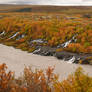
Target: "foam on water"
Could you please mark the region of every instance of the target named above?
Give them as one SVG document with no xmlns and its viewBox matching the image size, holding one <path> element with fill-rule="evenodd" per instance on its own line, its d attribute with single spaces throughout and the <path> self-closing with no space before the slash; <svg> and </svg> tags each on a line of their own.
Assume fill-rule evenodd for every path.
<svg viewBox="0 0 92 92">
<path fill-rule="evenodd" d="M 10 39 L 14 38 L 15 37 L 16 37 L 19 32 L 16 32 L 14 35 L 9 38 Z"/>
</svg>

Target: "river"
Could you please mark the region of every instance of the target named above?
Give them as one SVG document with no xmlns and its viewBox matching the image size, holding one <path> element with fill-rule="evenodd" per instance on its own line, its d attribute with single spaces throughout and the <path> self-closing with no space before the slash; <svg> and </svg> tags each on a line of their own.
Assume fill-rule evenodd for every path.
<svg viewBox="0 0 92 92">
<path fill-rule="evenodd" d="M 77 68 L 81 66 L 84 70 L 87 74 L 88 73 L 89 76 L 92 76 L 92 67 L 91 65 L 87 65 L 73 64 L 68 63 L 62 60 L 58 60 L 58 59 L 52 56 L 53 57 L 49 56 L 43 56 L 37 55 L 30 53 L 25 52 L 27 51 L 22 51 L 18 49 L 16 49 L 12 47 L 7 46 L 0 44 L 0 64 L 5 63 L 6 63 L 8 67 L 8 71 L 9 70 L 15 71 L 16 78 L 17 77 L 23 74 L 23 70 L 25 66 L 31 66 L 33 70 L 34 69 L 36 68 L 40 69 L 44 69 L 44 70 L 48 68 L 49 66 L 53 66 L 51 67 L 55 66 L 55 70 L 54 71 L 55 73 L 60 75 L 60 80 L 63 80 L 68 77 L 69 74 L 73 73 L 76 69 Z"/>
</svg>

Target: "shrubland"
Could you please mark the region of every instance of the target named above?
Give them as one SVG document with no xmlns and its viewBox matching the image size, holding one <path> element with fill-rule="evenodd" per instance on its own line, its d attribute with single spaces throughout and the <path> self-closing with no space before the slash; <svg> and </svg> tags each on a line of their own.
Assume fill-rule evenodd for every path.
<svg viewBox="0 0 92 92">
<path fill-rule="evenodd" d="M 79 54 L 83 54 L 81 55 L 88 54 L 92 54 L 92 18 L 83 17 L 83 15 L 81 14 L 70 15 L 64 14 L 55 14 L 54 12 L 54 16 L 52 13 L 20 13 L 16 12 L 18 13 L 0 13 L 3 18 L 0 19 L 0 43 L 10 46 L 12 46 L 18 49 L 20 49 L 24 51 L 33 52 L 39 48 L 37 47 L 46 47 L 55 48 L 55 51 L 53 52 L 60 52 L 64 51 Z M 71 41 L 67 46 L 63 47 L 62 45 L 65 43 L 70 41 L 71 39 Z M 40 41 L 41 42 L 33 41 L 36 40 Z M 92 60 L 92 59 L 90 59 L 90 63 Z M 87 58 L 86 60 L 88 60 Z"/>
<path fill-rule="evenodd" d="M 55 68 L 50 67 L 45 71 L 36 69 L 35 71 L 31 70 L 33 69 L 29 67 L 25 67 L 24 71 L 24 75 L 18 78 L 15 78 L 14 73 L 10 71 L 7 71 L 7 67 L 6 64 L 1 64 L 0 67 L 0 92 L 91 92 L 92 90 L 92 77 L 90 77 L 86 74 L 85 74 L 80 66 L 76 71 L 74 71 L 76 72 L 68 76 L 68 78 L 62 81 L 59 80 L 59 76 L 58 75 L 53 73 L 54 69 Z"/>
<path fill-rule="evenodd" d="M 46 41 L 47 41 L 47 43 L 43 43 L 39 45 L 44 46 L 56 47 L 61 44 L 70 40 L 74 35 L 76 40 L 77 41 L 74 41 L 67 46 L 68 47 L 62 48 L 62 47 L 60 48 L 66 51 L 78 53 L 92 53 L 92 30 L 91 23 L 92 25 L 91 19 L 85 19 L 85 22 L 84 19 L 80 18 L 80 20 L 78 19 L 72 20 L 60 19 L 59 21 L 54 19 L 50 20 L 37 20 L 37 21 L 29 19 L 29 20 L 25 18 L 24 19 L 16 17 L 12 16 L 14 17 L 6 17 L 0 20 L 0 41 L 1 43 L 16 47 L 24 50 L 29 50 L 35 48 L 37 45 L 37 43 L 30 44 L 31 41 L 37 39 L 42 39 Z M 1 33 L 5 32 L 4 33 L 4 34 Z"/>
</svg>

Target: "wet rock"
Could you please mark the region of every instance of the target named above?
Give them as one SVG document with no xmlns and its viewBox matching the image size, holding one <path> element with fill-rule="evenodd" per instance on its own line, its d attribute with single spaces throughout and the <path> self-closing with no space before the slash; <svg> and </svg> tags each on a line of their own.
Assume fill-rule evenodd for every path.
<svg viewBox="0 0 92 92">
<path fill-rule="evenodd" d="M 41 48 L 39 48 L 37 49 L 32 53 L 35 54 L 40 54 Z"/>
<path fill-rule="evenodd" d="M 32 53 L 34 54 L 38 54 L 44 56 L 53 56 L 55 54 L 56 48 L 52 48 L 47 46 L 41 46 L 37 48 L 36 46 L 36 50 Z"/>
<path fill-rule="evenodd" d="M 5 34 L 5 31 L 1 31 L 3 32 L 0 32 L 0 36 L 1 36 Z"/>
<path fill-rule="evenodd" d="M 77 41 L 76 36 L 78 35 L 74 35 L 70 40 L 65 42 L 65 43 L 58 45 L 57 48 L 63 47 L 61 48 L 66 48 L 70 43 L 75 42 Z"/>
<path fill-rule="evenodd" d="M 25 34 L 23 34 L 19 35 L 16 39 L 17 40 L 19 40 L 25 37 Z"/>
<path fill-rule="evenodd" d="M 60 52 L 56 52 L 55 57 L 58 57 L 56 58 L 61 59 L 68 62 L 69 63 L 78 63 L 81 57 L 81 56 L 75 53 L 68 52 L 64 51 Z"/>
<path fill-rule="evenodd" d="M 35 39 L 37 40 L 33 40 L 29 43 L 46 43 L 48 42 L 42 39 Z"/>
<path fill-rule="evenodd" d="M 68 53 L 63 51 L 61 52 L 56 52 L 55 57 L 57 57 L 59 59 L 65 59 L 65 61 L 69 60 L 73 55 L 71 55 Z"/>
<path fill-rule="evenodd" d="M 67 55 L 63 57 L 64 59 L 64 61 L 68 61 L 72 59 L 73 56 L 71 55 Z"/>
<path fill-rule="evenodd" d="M 44 46 L 40 45 L 36 45 L 35 48 L 35 52 L 34 50 L 33 54 L 36 54 L 44 56 L 54 56 L 59 59 L 66 61 L 64 62 L 73 63 L 79 63 L 80 60 L 83 60 L 83 64 L 88 64 L 88 60 L 87 62 L 86 58 L 92 56 L 92 54 L 87 54 L 79 53 L 75 53 L 64 51 L 57 52 L 56 49 L 58 48 L 56 47 Z M 37 43 L 41 43 L 41 44 L 45 42 L 41 39 L 37 40 L 39 39 L 31 41 L 31 46 L 32 44 L 32 43 L 36 42 Z M 75 38 L 74 36 L 71 40 L 73 40 L 71 41 L 75 40 Z"/>
<path fill-rule="evenodd" d="M 74 55 L 70 60 L 66 61 L 69 63 L 73 63 L 76 59 Z"/>
<path fill-rule="evenodd" d="M 55 57 L 58 57 L 56 58 L 61 59 L 68 62 L 69 63 L 79 63 L 80 60 L 82 60 L 82 64 L 90 64 L 91 59 L 87 59 L 88 57 L 92 57 L 92 54 L 86 54 L 80 53 L 82 54 L 78 53 L 75 53 L 63 51 L 61 52 L 56 52 Z M 92 62 L 91 61 L 91 63 L 92 63 Z"/>
</svg>

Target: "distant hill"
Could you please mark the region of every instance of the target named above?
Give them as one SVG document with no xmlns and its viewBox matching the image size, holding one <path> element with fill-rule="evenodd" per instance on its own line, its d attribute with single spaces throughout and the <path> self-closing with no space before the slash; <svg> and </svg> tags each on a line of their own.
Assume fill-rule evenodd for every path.
<svg viewBox="0 0 92 92">
<path fill-rule="evenodd" d="M 5 4 L 1 4 L 0 7 L 0 12 L 62 12 L 71 13 L 69 12 L 78 13 L 92 13 L 92 7 L 90 6 L 56 6 L 42 5 L 17 5 Z"/>
</svg>

